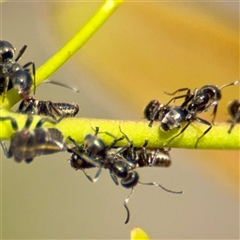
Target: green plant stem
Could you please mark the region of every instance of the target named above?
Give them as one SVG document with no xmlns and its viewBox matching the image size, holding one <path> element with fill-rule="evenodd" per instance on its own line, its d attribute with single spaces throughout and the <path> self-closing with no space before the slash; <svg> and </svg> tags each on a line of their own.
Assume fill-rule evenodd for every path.
<svg viewBox="0 0 240 240">
<path fill-rule="evenodd" d="M 89 20 L 75 35 L 75 36 L 53 56 L 36 71 L 36 87 L 40 84 L 45 80 L 51 75 L 67 61 L 72 55 L 78 51 L 105 22 L 115 11 L 119 7 L 123 0 L 106 0 L 99 8 L 97 11 Z M 16 91 L 13 89 L 7 93 L 3 106 L 8 109 L 9 109 L 20 100 L 20 98 Z M 0 98 L 0 102 L 2 102 L 1 96 Z"/>
<path fill-rule="evenodd" d="M 141 147 L 144 143 L 145 139 L 149 141 L 148 147 L 162 147 L 174 136 L 181 130 L 177 129 L 167 133 L 160 130 L 159 125 L 156 123 L 150 128 L 147 121 L 132 121 L 110 120 L 99 119 L 79 118 L 68 118 L 64 119 L 58 124 L 55 127 L 59 129 L 66 138 L 70 136 L 80 143 L 84 142 L 84 137 L 88 134 L 94 134 L 95 127 L 99 127 L 100 132 L 108 132 L 117 137 L 117 138 L 123 135 L 118 128 L 121 126 L 121 129 L 128 137 L 133 142 L 135 147 Z M 231 134 L 227 133 L 230 125 L 227 123 L 216 123 L 208 133 L 200 140 L 197 149 L 240 149 L 240 129 L 239 124 L 235 126 Z M 191 123 L 185 132 L 175 139 L 169 144 L 166 145 L 173 148 L 183 148 L 194 149 L 197 138 L 208 128 L 205 125 L 197 123 Z M 9 121 L 1 122 L 2 129 L 0 129 L 0 139 L 9 139 L 14 132 Z M 14 113 L 2 109 L 0 112 L 0 116 L 10 116 L 17 120 L 20 129 L 24 126 L 27 116 Z M 100 136 L 106 144 L 110 144 L 114 139 L 105 134 L 100 133 Z M 35 116 L 31 128 L 34 128 L 37 122 L 40 118 L 39 116 Z M 119 142 L 119 146 L 125 145 L 128 141 L 124 140 Z M 53 125 L 47 123 L 43 126 L 49 127 Z"/>
<path fill-rule="evenodd" d="M 117 137 L 123 136 L 118 127 L 121 126 L 122 131 L 127 135 L 130 140 L 134 142 L 134 146 L 139 147 L 143 145 L 145 140 L 149 141 L 148 147 L 162 147 L 167 144 L 169 147 L 180 148 L 186 148 L 193 149 L 197 140 L 207 128 L 204 124 L 192 123 L 185 132 L 168 144 L 168 141 L 181 130 L 177 129 L 167 133 L 160 130 L 159 124 L 155 124 L 150 128 L 147 121 L 132 121 L 110 120 L 95 119 L 73 118 L 68 118 L 61 121 L 56 127 L 64 134 L 65 138 L 70 136 L 80 143 L 84 142 L 84 137 L 90 133 L 94 134 L 94 128 L 99 127 L 101 132 L 105 131 L 110 133 Z M 84 44 L 102 25 L 111 15 L 124 0 L 106 0 L 90 20 L 85 25 L 70 41 L 42 66 L 37 70 L 36 77 L 36 84 L 37 86 L 46 79 L 73 55 L 77 50 L 81 48 Z M 239 124 L 235 126 L 231 134 L 228 134 L 229 124 L 225 123 L 215 125 L 199 142 L 198 149 L 240 149 L 240 131 Z M 20 130 L 22 129 L 28 116 L 14 113 L 8 110 L 21 99 L 13 88 L 7 94 L 3 106 L 0 110 L 0 117 L 10 116 L 17 120 Z M 9 139 L 14 132 L 11 125 L 10 121 L 1 121 L 0 130 L 0 139 Z M 101 134 L 101 137 L 107 145 L 114 140 L 106 134 Z M 34 128 L 37 122 L 40 118 L 39 116 L 35 116 L 31 128 Z M 124 145 L 128 142 L 124 141 L 119 141 L 119 145 Z M 46 128 L 51 125 L 46 124 Z M 2 100 L 0 96 L 0 103 Z"/>
</svg>

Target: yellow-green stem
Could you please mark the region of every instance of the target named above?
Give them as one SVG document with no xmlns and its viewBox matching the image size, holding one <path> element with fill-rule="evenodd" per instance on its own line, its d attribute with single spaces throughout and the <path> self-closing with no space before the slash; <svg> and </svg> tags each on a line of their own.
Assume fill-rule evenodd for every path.
<svg viewBox="0 0 240 240">
<path fill-rule="evenodd" d="M 130 121 L 114 120 L 82 118 L 78 118 L 68 118 L 64 119 L 58 124 L 55 127 L 61 131 L 66 138 L 70 136 L 80 143 L 84 142 L 84 137 L 89 133 L 94 134 L 94 129 L 99 126 L 100 132 L 108 132 L 117 137 L 121 137 L 123 134 L 119 131 L 119 125 L 122 131 L 128 136 L 130 140 L 134 142 L 134 146 L 141 147 L 144 143 L 145 140 L 149 140 L 148 147 L 162 147 L 174 136 L 180 131 L 179 129 L 169 132 L 160 131 L 159 124 L 155 123 L 152 127 L 148 127 L 148 122 L 143 120 L 139 121 Z M 231 134 L 226 133 L 230 127 L 229 123 L 216 123 L 208 133 L 200 140 L 197 149 L 240 149 L 240 129 L 239 124 L 235 126 Z M 175 139 L 170 144 L 166 145 L 173 148 L 183 148 L 194 149 L 197 138 L 200 137 L 207 127 L 206 125 L 200 124 L 194 122 L 187 128 L 185 132 Z M 20 129 L 24 126 L 27 116 L 14 113 L 2 109 L 0 112 L 0 117 L 10 116 L 17 120 Z M 0 129 L 0 139 L 9 139 L 14 132 L 9 121 L 1 122 L 2 129 Z M 114 140 L 106 134 L 101 134 L 100 136 L 107 145 Z M 35 116 L 31 128 L 35 128 L 36 122 L 41 119 L 39 116 Z M 119 141 L 119 145 L 124 145 L 128 142 L 124 141 Z M 44 126 L 49 127 L 53 125 L 46 123 Z"/>
<path fill-rule="evenodd" d="M 70 136 L 80 143 L 84 141 L 85 134 L 94 133 L 93 127 L 99 127 L 101 131 L 106 131 L 117 137 L 123 136 L 119 129 L 120 125 L 122 130 L 136 146 L 141 147 L 146 139 L 149 141 L 148 147 L 162 147 L 174 136 L 181 130 L 176 129 L 176 130 L 169 132 L 162 132 L 159 127 L 159 124 L 154 124 L 152 128 L 148 127 L 147 121 L 132 121 L 110 120 L 94 119 L 72 118 L 65 119 L 56 126 L 61 131 L 62 131 L 65 137 Z M 61 49 L 42 66 L 38 69 L 36 74 L 37 86 L 46 79 L 74 54 L 77 50 L 81 48 L 84 44 L 102 25 L 111 15 L 124 0 L 106 0 L 94 15 L 76 35 Z M 225 123 L 217 124 L 199 141 L 198 148 L 201 149 L 240 149 L 240 131 L 239 124 L 235 126 L 231 134 L 228 134 L 229 124 Z M 185 132 L 168 144 L 169 147 L 184 148 L 194 148 L 196 141 L 208 127 L 202 124 L 194 123 L 189 126 Z M 0 117 L 11 116 L 17 120 L 20 130 L 24 125 L 27 117 L 8 111 L 16 102 L 20 100 L 18 95 L 15 90 L 10 90 L 7 94 L 1 110 L 0 108 Z M 13 130 L 9 121 L 1 122 L 0 135 L 0 139 L 10 139 L 13 132 Z M 105 134 L 101 134 L 101 137 L 108 145 L 113 139 Z M 36 116 L 31 127 L 33 128 L 40 117 Z M 124 145 L 127 141 L 122 141 L 118 143 Z M 0 103 L 2 100 L 0 96 Z"/>
</svg>

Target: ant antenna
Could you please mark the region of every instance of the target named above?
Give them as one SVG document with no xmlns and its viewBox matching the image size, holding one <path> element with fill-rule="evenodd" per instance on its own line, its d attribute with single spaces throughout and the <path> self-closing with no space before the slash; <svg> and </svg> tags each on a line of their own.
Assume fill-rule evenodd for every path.
<svg viewBox="0 0 240 240">
<path fill-rule="evenodd" d="M 161 185 L 155 182 L 148 183 L 144 183 L 138 182 L 139 184 L 144 185 L 152 186 L 156 186 L 161 188 L 167 192 L 173 193 L 176 194 L 182 194 L 185 192 L 181 191 L 174 191 L 167 189 Z"/>
<path fill-rule="evenodd" d="M 44 83 L 49 83 L 57 85 L 63 87 L 67 88 L 77 93 L 79 93 L 80 90 L 78 88 L 74 87 L 70 87 L 69 85 L 59 82 L 58 82 L 54 80 L 45 80 Z"/>
<path fill-rule="evenodd" d="M 220 87 L 220 91 L 221 90 L 226 87 L 228 86 L 240 84 L 240 79 L 238 80 L 237 80 L 228 84 L 226 84 Z"/>
<path fill-rule="evenodd" d="M 131 191 L 130 195 L 124 200 L 124 206 L 127 212 L 127 217 L 125 223 L 126 225 L 129 221 L 130 217 L 130 212 L 127 206 L 127 204 L 129 201 L 134 192 L 134 188 L 132 188 Z"/>
</svg>

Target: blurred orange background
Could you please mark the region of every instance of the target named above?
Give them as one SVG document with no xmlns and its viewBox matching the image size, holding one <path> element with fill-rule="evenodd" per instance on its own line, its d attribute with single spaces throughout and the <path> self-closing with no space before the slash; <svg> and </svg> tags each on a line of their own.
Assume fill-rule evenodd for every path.
<svg viewBox="0 0 240 240">
<path fill-rule="evenodd" d="M 168 169 L 141 169 L 142 182 L 156 181 L 173 190 L 185 190 L 185 194 L 181 196 L 170 195 L 155 188 L 137 187 L 128 207 L 132 213 L 129 226 L 124 226 L 125 211 L 122 204 L 128 192 L 114 186 L 106 172 L 95 185 L 87 181 L 81 172 L 73 172 L 64 160 L 69 158 L 69 154 L 38 158 L 29 167 L 23 163 L 19 165 L 11 160 L 2 159 L 3 238 L 88 238 L 119 239 L 128 238 L 128 233 L 133 226 L 140 226 L 153 238 L 199 238 L 238 238 L 239 170 L 239 151 L 209 151 L 174 149 L 172 153 L 173 165 Z M 81 109 L 78 117 L 87 117 L 117 119 L 143 119 L 143 107 L 151 100 L 156 99 L 165 104 L 170 98 L 163 91 L 172 92 L 178 88 L 187 87 L 194 89 L 209 84 L 220 86 L 239 79 L 239 2 L 154 2 L 150 1 L 140 2 L 126 1 L 85 45 L 80 51 L 76 54 L 58 71 L 51 78 L 79 88 L 81 94 L 74 94 L 65 89 L 42 84 L 37 91 L 37 98 L 58 101 L 78 102 Z M 2 2 L 2 23 L 1 38 L 9 41 L 19 50 L 25 42 L 29 47 L 20 62 L 34 60 L 37 66 L 41 65 L 72 37 L 96 11 L 102 2 L 57 2 L 42 3 L 34 2 Z M 239 97 L 239 86 L 233 86 L 223 90 L 223 97 L 219 105 L 216 122 L 228 121 L 227 106 L 230 101 Z M 211 120 L 210 113 L 204 114 L 204 119 Z M 125 191 L 121 196 L 119 191 Z"/>
</svg>

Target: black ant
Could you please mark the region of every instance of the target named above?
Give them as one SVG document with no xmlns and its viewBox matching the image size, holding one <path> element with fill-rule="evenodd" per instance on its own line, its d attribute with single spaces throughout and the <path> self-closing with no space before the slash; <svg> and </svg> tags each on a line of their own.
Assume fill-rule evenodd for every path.
<svg viewBox="0 0 240 240">
<path fill-rule="evenodd" d="M 50 123 L 55 124 L 61 121 L 61 119 L 55 121 L 48 118 L 44 118 L 38 121 L 33 131 L 29 130 L 30 127 L 33 121 L 33 116 L 29 115 L 26 121 L 23 129 L 19 131 L 18 125 L 15 119 L 11 117 L 0 117 L 0 121 L 10 121 L 13 129 L 16 132 L 11 136 L 9 149 L 8 151 L 4 143 L 5 142 L 0 141 L 1 146 L 6 157 L 9 158 L 14 157 L 15 162 L 20 162 L 24 159 L 26 163 L 30 163 L 34 158 L 42 155 L 46 155 L 55 153 L 66 150 L 66 147 L 63 135 L 58 129 L 52 128 L 45 129 L 41 126 L 46 122 Z"/>
<path fill-rule="evenodd" d="M 168 112 L 173 108 L 170 105 L 166 104 L 160 104 L 158 100 L 153 100 L 148 103 L 149 104 L 145 107 L 144 112 L 144 117 L 148 120 L 150 121 L 149 126 L 150 127 L 152 127 L 153 122 L 156 121 L 161 121 L 163 119 L 167 112 Z"/>
<path fill-rule="evenodd" d="M 150 121 L 149 126 L 151 128 L 154 121 L 159 121 L 161 126 L 162 130 L 167 131 L 177 128 L 181 127 L 181 125 L 185 120 L 187 113 L 187 111 L 186 111 L 180 107 L 167 105 L 174 99 L 173 97 L 167 104 L 160 104 L 158 100 L 154 100 L 150 101 L 148 105 L 145 107 L 144 112 L 144 117 L 148 120 Z M 184 97 L 187 95 L 183 95 L 178 97 L 177 98 Z"/>
<path fill-rule="evenodd" d="M 168 144 L 174 139 L 183 133 L 190 124 L 195 120 L 203 124 L 205 124 L 209 126 L 204 132 L 197 140 L 195 144 L 195 149 L 197 146 L 198 142 L 212 127 L 212 125 L 207 121 L 203 119 L 196 116 L 198 112 L 190 112 L 185 108 L 184 107 L 172 106 L 162 104 L 160 105 L 157 100 L 155 100 L 150 102 L 147 106 L 145 110 L 145 118 L 146 116 L 148 120 L 150 120 L 149 126 L 151 126 L 154 121 L 155 117 L 155 121 L 160 121 L 160 126 L 163 131 L 170 131 L 174 129 L 179 128 L 181 127 L 183 123 L 187 123 L 186 124 L 179 133 L 170 139 L 167 144 Z M 146 114 L 148 108 L 152 108 L 153 104 L 155 106 L 159 105 L 159 107 L 156 107 L 152 118 L 149 118 Z M 174 98 L 169 101 L 171 101 L 176 98 Z"/>
<path fill-rule="evenodd" d="M 164 92 L 169 95 L 174 95 L 179 92 L 186 91 L 187 91 L 186 95 L 178 96 L 179 97 L 174 97 L 171 101 L 180 97 L 185 96 L 185 101 L 182 103 L 181 108 L 185 109 L 189 112 L 187 113 L 193 114 L 205 112 L 212 108 L 213 108 L 213 114 L 212 123 L 214 126 L 214 122 L 216 115 L 217 111 L 218 103 L 222 96 L 221 91 L 224 88 L 229 86 L 236 85 L 240 83 L 240 79 L 235 81 L 224 85 L 219 88 L 217 86 L 211 85 L 206 85 L 204 86 L 200 89 L 195 89 L 193 93 L 190 93 L 190 89 L 188 88 L 183 88 L 179 89 L 172 93 L 170 93 Z"/>
<path fill-rule="evenodd" d="M 123 133 L 120 127 L 120 132 L 124 135 L 124 136 L 128 143 L 126 146 L 122 147 L 117 150 L 117 154 L 122 156 L 123 157 L 129 162 L 133 163 L 134 164 L 134 168 L 143 167 L 169 167 L 171 164 L 171 159 L 169 154 L 170 148 L 147 148 L 148 142 L 146 139 L 142 147 L 135 147 L 134 148 L 133 143 L 124 132 Z"/>
<path fill-rule="evenodd" d="M 228 112 L 231 117 L 233 120 L 229 129 L 228 132 L 230 134 L 232 130 L 235 125 L 235 124 L 240 122 L 240 100 L 233 100 L 228 106 Z"/>
<path fill-rule="evenodd" d="M 35 99 L 32 97 L 28 97 L 21 102 L 16 112 L 19 113 L 23 114 L 40 115 L 49 116 L 56 120 L 58 118 L 63 116 L 66 117 L 73 117 L 77 114 L 79 110 L 79 106 L 77 104 L 71 103 L 73 104 L 67 103 L 56 103 L 49 101 L 39 100 Z"/>
<path fill-rule="evenodd" d="M 34 62 L 29 62 L 22 66 L 18 63 L 17 63 L 25 51 L 28 45 L 24 45 L 14 60 L 15 48 L 8 41 L 0 40 L 0 92 L 3 96 L 2 102 L 4 102 L 5 96 L 8 90 L 9 90 L 13 87 L 23 99 L 28 97 L 31 89 L 32 83 L 34 84 L 34 92 L 36 88 L 35 77 L 35 66 Z M 30 65 L 32 68 L 33 79 L 28 68 Z"/>
<path fill-rule="evenodd" d="M 178 92 L 187 91 L 185 95 L 174 97 L 165 105 L 160 103 L 156 100 L 151 101 L 144 110 L 144 114 L 147 119 L 150 120 L 149 127 L 156 120 L 161 122 L 161 127 L 164 131 L 168 131 L 176 128 L 180 128 L 183 123 L 187 122 L 180 132 L 168 141 L 168 144 L 174 139 L 184 132 L 190 124 L 191 122 L 196 121 L 209 126 L 197 140 L 195 144 L 195 149 L 200 139 L 210 131 L 212 127 L 211 123 L 201 118 L 197 117 L 197 114 L 207 111 L 212 108 L 214 108 L 213 112 L 213 116 L 212 123 L 214 123 L 215 118 L 217 110 L 218 102 L 221 98 L 221 89 L 222 89 L 228 86 L 240 84 L 240 80 L 236 81 L 222 86 L 223 87 L 218 88 L 212 85 L 207 85 L 203 87 L 199 90 L 195 89 L 194 93 L 190 93 L 190 88 L 183 88 L 179 89 L 172 93 L 166 93 L 169 95 L 174 95 Z M 172 101 L 184 97 L 185 99 L 181 106 L 169 106 L 168 104 Z"/>
<path fill-rule="evenodd" d="M 167 164 L 160 164 L 154 161 L 157 160 L 158 152 L 154 149 L 153 158 L 151 158 L 149 154 L 151 150 L 147 151 L 145 148 L 147 143 L 144 144 L 143 150 L 139 148 L 133 148 L 131 143 L 126 147 L 115 147 L 116 143 L 124 139 L 126 135 L 118 139 L 114 138 L 113 142 L 109 146 L 105 146 L 104 142 L 99 138 L 97 136 L 99 130 L 97 127 L 95 136 L 90 134 L 85 137 L 85 144 L 79 145 L 70 137 L 67 138 L 73 142 L 76 147 L 68 150 L 68 151 L 73 153 L 70 161 L 72 166 L 75 170 L 79 169 L 83 171 L 86 176 L 91 182 L 95 183 L 99 179 L 101 172 L 103 168 L 108 169 L 111 177 L 115 184 L 119 186 L 118 178 L 121 179 L 121 185 L 125 188 L 131 188 L 131 192 L 129 196 L 124 200 L 124 206 L 127 212 L 127 216 L 125 224 L 129 222 L 130 216 L 130 212 L 127 206 L 127 204 L 133 194 L 135 186 L 138 184 L 145 185 L 156 186 L 160 187 L 166 191 L 173 193 L 180 194 L 184 192 L 177 192 L 169 190 L 165 188 L 159 184 L 154 182 L 148 183 L 143 183 L 139 182 L 139 174 L 132 169 L 139 167 L 148 166 L 152 166 L 169 165 L 170 159 L 166 152 L 165 160 L 162 159 L 160 162 L 167 162 Z M 94 166 L 99 165 L 97 172 L 93 178 L 85 172 L 85 168 L 93 168 Z M 87 155 L 87 160 L 85 160 L 85 156 L 83 155 Z M 111 136 L 113 136 L 106 132 L 105 133 Z M 90 162 L 88 158 L 92 158 Z M 149 158 L 150 160 L 148 164 Z"/>
</svg>

